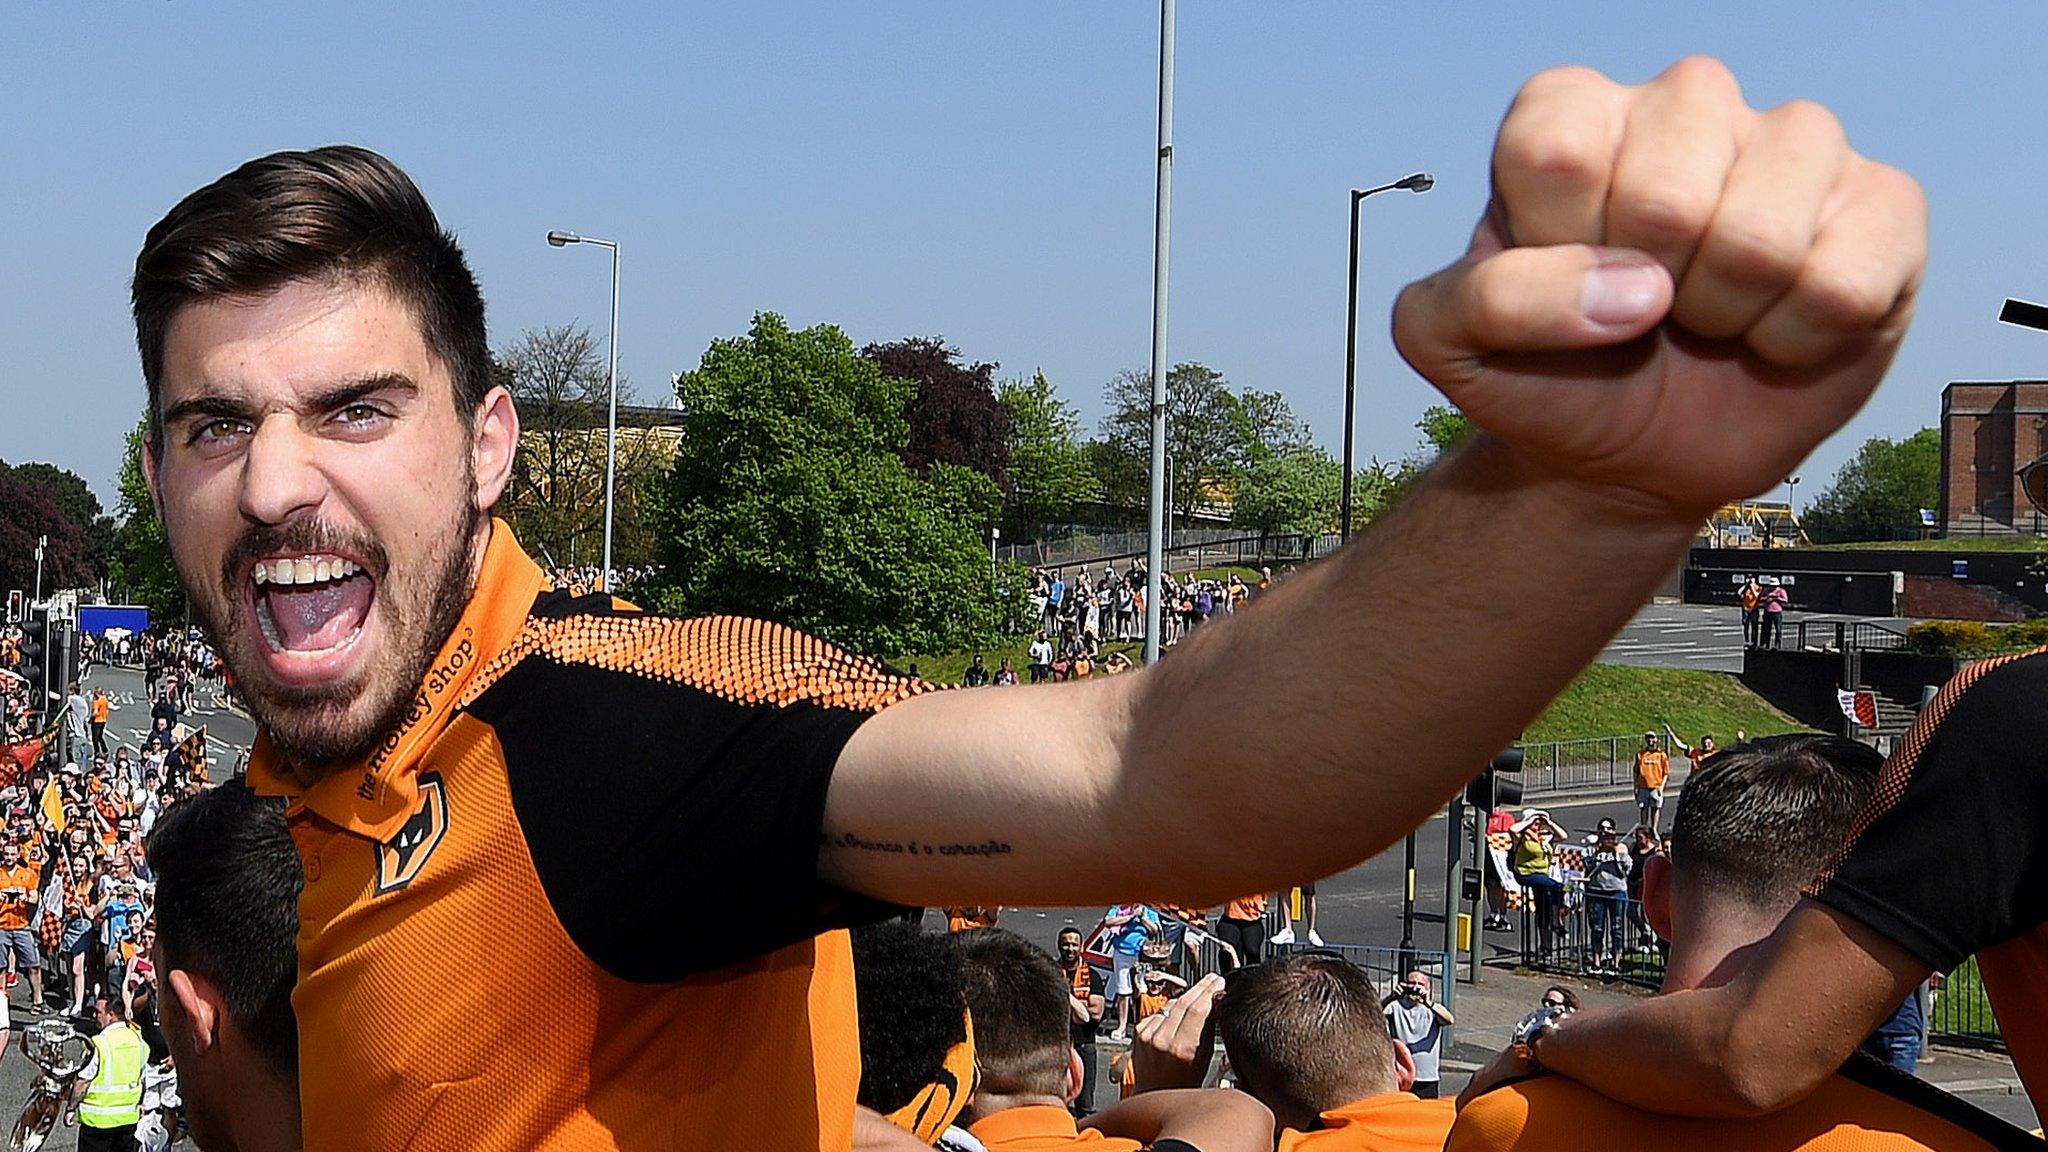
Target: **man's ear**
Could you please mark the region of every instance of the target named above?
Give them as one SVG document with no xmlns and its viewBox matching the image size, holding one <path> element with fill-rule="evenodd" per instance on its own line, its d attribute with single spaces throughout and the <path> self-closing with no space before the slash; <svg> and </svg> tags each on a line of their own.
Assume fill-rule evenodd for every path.
<svg viewBox="0 0 2048 1152">
<path fill-rule="evenodd" d="M 225 1004 L 220 991 L 205 978 L 186 969 L 170 969 L 163 982 L 187 1026 L 181 1030 L 194 1055 L 204 1055 L 216 1049 L 219 1043 L 219 1030 L 225 1020 Z"/>
<path fill-rule="evenodd" d="M 1658 853 L 1645 860 L 1642 888 L 1643 911 L 1651 927 L 1661 939 L 1668 941 L 1673 939 L 1671 919 L 1671 864 L 1668 856 Z"/>
<path fill-rule="evenodd" d="M 1396 1090 L 1404 1092 L 1411 1090 L 1417 1078 L 1417 1071 L 1411 1052 L 1403 1042 L 1395 1038 L 1392 1042 L 1394 1064 L 1396 1075 Z"/>
<path fill-rule="evenodd" d="M 160 492 L 157 451 L 160 445 L 160 437 L 151 430 L 145 429 L 141 441 L 139 454 L 141 468 L 154 510 L 161 523 L 163 503 Z"/>
<path fill-rule="evenodd" d="M 508 484 L 519 439 L 519 423 L 515 405 L 507 389 L 499 385 L 488 392 L 474 414 L 472 452 L 476 488 L 474 498 L 478 510 L 487 512 L 498 502 Z"/>
<path fill-rule="evenodd" d="M 1077 1049 L 1068 1046 L 1068 1060 L 1067 1081 L 1063 1098 L 1065 1102 L 1071 1105 L 1079 1096 L 1085 1084 L 1087 1073 L 1087 1069 Z"/>
</svg>

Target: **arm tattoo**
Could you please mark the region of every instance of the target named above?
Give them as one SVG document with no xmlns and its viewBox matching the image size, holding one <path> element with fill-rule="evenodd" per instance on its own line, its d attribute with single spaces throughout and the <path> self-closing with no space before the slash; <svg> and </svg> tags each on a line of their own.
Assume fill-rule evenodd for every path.
<svg viewBox="0 0 2048 1152">
<path fill-rule="evenodd" d="M 1014 850 L 1009 842 L 993 839 L 975 842 L 873 839 L 848 831 L 836 834 L 827 833 L 822 840 L 825 847 L 877 853 L 919 856 L 971 856 L 992 857 L 1010 854 Z"/>
</svg>

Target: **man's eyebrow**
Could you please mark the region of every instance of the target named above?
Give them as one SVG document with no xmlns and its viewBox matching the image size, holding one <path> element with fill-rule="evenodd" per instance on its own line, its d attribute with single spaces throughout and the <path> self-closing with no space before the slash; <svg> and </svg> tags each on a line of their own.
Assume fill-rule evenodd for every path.
<svg viewBox="0 0 2048 1152">
<path fill-rule="evenodd" d="M 248 419 L 252 414 L 252 408 L 242 400 L 222 395 L 203 395 L 179 401 L 168 408 L 161 419 L 166 424 L 174 424 L 193 417 L 202 417 L 228 419 Z"/>
<path fill-rule="evenodd" d="M 416 396 L 420 390 L 416 382 L 402 373 L 386 372 L 344 381 L 308 395 L 297 407 L 306 411 L 325 412 L 340 408 L 383 392 L 401 392 Z M 174 403 L 164 413 L 163 422 L 168 425 L 196 417 L 223 419 L 251 420 L 257 412 L 245 399 L 224 395 L 213 394 L 193 397 Z"/>
<path fill-rule="evenodd" d="M 315 411 L 331 411 L 384 392 L 401 392 L 411 396 L 417 395 L 420 389 L 417 383 L 402 373 L 388 372 L 375 374 L 338 384 L 307 397 L 305 409 Z"/>
</svg>

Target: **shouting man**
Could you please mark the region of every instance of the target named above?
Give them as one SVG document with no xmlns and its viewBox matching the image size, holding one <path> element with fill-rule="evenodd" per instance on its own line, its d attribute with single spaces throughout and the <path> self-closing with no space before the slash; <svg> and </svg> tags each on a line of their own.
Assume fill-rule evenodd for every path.
<svg viewBox="0 0 2048 1152">
<path fill-rule="evenodd" d="M 1087 904 L 1142 895 L 1205 903 L 1330 875 L 1370 855 L 1425 818 L 1531 718 L 1650 594 L 1715 506 L 1768 488 L 1866 400 L 1902 338 L 1924 261 L 1924 203 L 1911 179 L 1852 153 L 1832 116 L 1808 103 L 1754 112 L 1719 63 L 1692 58 L 1639 87 L 1569 68 L 1531 80 L 1504 121 L 1493 157 L 1494 199 L 1463 258 L 1404 291 L 1393 316 L 1400 351 L 1481 428 L 1364 539 L 1204 630 L 1155 669 L 1027 692 L 943 692 L 774 624 L 731 618 L 674 620 L 554 587 L 489 511 L 505 490 L 519 436 L 517 412 L 491 374 L 482 297 L 460 251 L 410 180 L 385 158 L 352 146 L 260 157 L 186 197 L 150 230 L 136 265 L 132 300 L 151 415 L 144 462 L 182 582 L 262 730 L 248 773 L 257 790 L 282 795 L 305 868 L 296 1005 L 307 1147 L 847 1147 L 858 1077 L 846 926 L 902 905 Z M 710 929 L 692 912 L 707 890 L 742 917 Z M 1168 837 L 1188 850 L 1154 858 L 1123 847 Z M 1516 539 L 1514 565 L 1469 542 Z M 548 1011 L 517 995 L 546 973 Z"/>
</svg>

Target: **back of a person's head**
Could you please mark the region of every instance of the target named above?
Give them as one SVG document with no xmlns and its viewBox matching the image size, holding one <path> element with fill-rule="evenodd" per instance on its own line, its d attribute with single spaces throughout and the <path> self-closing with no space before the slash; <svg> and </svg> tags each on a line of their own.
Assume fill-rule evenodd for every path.
<svg viewBox="0 0 2048 1152">
<path fill-rule="evenodd" d="M 1399 1088 L 1396 1057 L 1381 1004 L 1368 973 L 1340 957 L 1302 952 L 1234 972 L 1215 1008 L 1216 1028 L 1241 1087 L 1281 1116 L 1311 1116 Z"/>
<path fill-rule="evenodd" d="M 183 969 L 203 977 L 220 991 L 230 1019 L 262 1057 L 279 1075 L 297 1075 L 297 1033 L 290 998 L 297 971 L 296 938 L 303 869 L 278 799 L 256 796 L 238 778 L 174 804 L 162 812 L 146 842 L 146 858 L 156 877 L 157 947 L 165 969 Z"/>
<path fill-rule="evenodd" d="M 1065 1097 L 1071 1044 L 1068 983 L 1054 958 L 1013 931 L 981 927 L 952 935 L 959 956 L 967 1004 L 974 1022 L 977 1057 L 983 1076 L 977 1093 L 1004 1096 L 1037 1095 Z"/>
<path fill-rule="evenodd" d="M 891 1117 L 937 1085 L 933 1103 L 938 1114 L 956 1114 L 972 1084 L 972 1062 L 967 1063 L 965 1076 L 948 1068 L 948 1057 L 968 1039 L 960 960 L 948 937 L 902 920 L 892 920 L 853 929 L 851 936 L 859 1027 L 861 1074 L 857 1103 Z"/>
<path fill-rule="evenodd" d="M 1874 788 L 1884 757 L 1864 744 L 1838 736 L 1804 734 L 1756 739 L 1719 753 L 1688 777 L 1678 801 L 1672 832 L 1673 879 L 1713 898 L 1734 900 L 1763 911 L 1789 907 L 1840 846 Z"/>
</svg>

